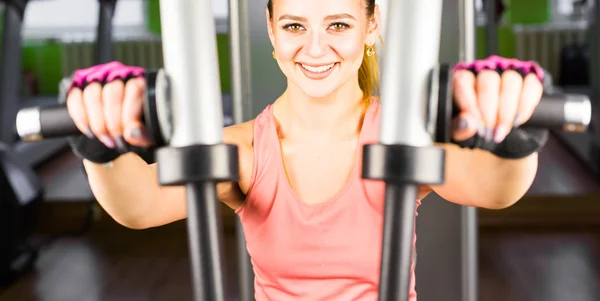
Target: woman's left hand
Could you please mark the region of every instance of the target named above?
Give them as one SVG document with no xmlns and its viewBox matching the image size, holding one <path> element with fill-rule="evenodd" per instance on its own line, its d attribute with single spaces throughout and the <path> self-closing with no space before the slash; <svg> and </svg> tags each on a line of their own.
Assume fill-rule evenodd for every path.
<svg viewBox="0 0 600 301">
<path fill-rule="evenodd" d="M 537 73 L 529 73 L 524 77 L 514 70 L 507 70 L 500 74 L 494 70 L 480 70 L 476 76 L 472 71 L 462 69 L 456 71 L 453 75 L 453 83 L 454 98 L 461 112 L 453 122 L 452 138 L 456 141 L 464 141 L 478 134 L 484 139 L 498 143 L 503 141 L 513 127 L 518 126 L 526 122 L 531 116 L 542 97 L 543 86 Z"/>
</svg>

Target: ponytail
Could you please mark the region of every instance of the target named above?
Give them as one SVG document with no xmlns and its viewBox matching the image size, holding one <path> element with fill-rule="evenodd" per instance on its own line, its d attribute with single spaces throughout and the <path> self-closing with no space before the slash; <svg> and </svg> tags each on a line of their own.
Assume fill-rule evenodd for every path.
<svg viewBox="0 0 600 301">
<path fill-rule="evenodd" d="M 380 88 L 380 75 L 379 58 L 379 54 L 377 50 L 377 43 L 372 46 L 375 53 L 371 56 L 365 55 L 369 47 L 365 45 L 364 49 L 365 53 L 364 57 L 358 72 L 358 78 L 359 86 L 363 93 L 363 99 L 369 99 L 374 96 L 377 97 L 379 96 Z M 380 36 L 381 45 L 383 46 L 383 41 Z"/>
</svg>

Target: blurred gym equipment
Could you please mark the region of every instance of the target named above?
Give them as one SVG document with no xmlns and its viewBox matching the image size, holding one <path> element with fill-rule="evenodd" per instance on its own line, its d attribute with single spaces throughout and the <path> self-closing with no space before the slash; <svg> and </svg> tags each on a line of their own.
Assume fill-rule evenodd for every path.
<svg viewBox="0 0 600 301">
<path fill-rule="evenodd" d="M 21 68 L 20 64 L 21 50 L 21 38 L 20 33 L 25 9 L 27 4 L 27 0 L 2 0 L 5 7 L 4 22 L 4 29 L 0 67 L 0 192 L 0 285 L 8 285 L 14 282 L 20 276 L 31 268 L 37 258 L 37 249 L 29 243 L 29 238 L 39 218 L 39 212 L 43 194 L 43 184 L 30 165 L 24 161 L 12 148 L 15 138 L 11 129 L 15 127 L 14 123 L 19 95 Z"/>
<path fill-rule="evenodd" d="M 9 285 L 30 268 L 35 262 L 41 243 L 30 243 L 30 236 L 40 218 L 40 207 L 45 198 L 46 188 L 53 183 L 43 183 L 33 170 L 37 167 L 69 147 L 65 138 L 50 139 L 33 143 L 23 143 L 15 139 L 15 118 L 18 108 L 31 105 L 47 106 L 56 102 L 56 97 L 37 97 L 23 100 L 20 94 L 21 77 L 14 74 L 21 74 L 22 38 L 21 34 L 24 16 L 29 0 L 2 0 L 4 7 L 4 28 L 0 72 L 0 196 L 0 267 L 0 284 Z M 117 0 L 99 0 L 100 8 L 96 45 L 96 60 L 100 63 L 109 61 L 112 57 L 112 20 Z M 75 233 L 85 232 L 91 227 L 94 202 L 90 202 L 82 229 L 78 229 Z M 49 239 L 42 242 L 48 243 Z"/>
</svg>

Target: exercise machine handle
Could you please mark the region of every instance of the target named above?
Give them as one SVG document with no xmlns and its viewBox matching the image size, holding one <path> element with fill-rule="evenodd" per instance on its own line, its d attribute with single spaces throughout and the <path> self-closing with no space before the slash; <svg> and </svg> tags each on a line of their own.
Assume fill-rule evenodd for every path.
<svg viewBox="0 0 600 301">
<path fill-rule="evenodd" d="M 25 141 L 36 141 L 44 139 L 81 135 L 82 134 L 76 126 L 68 111 L 66 104 L 66 99 L 68 95 L 68 89 L 71 85 L 72 77 L 65 77 L 60 81 L 58 100 L 56 104 L 40 106 L 36 106 L 24 108 L 18 111 L 16 118 L 16 128 L 18 136 Z M 163 83 L 168 80 L 164 76 L 159 78 L 158 74 L 162 71 L 150 71 L 143 74 L 147 83 L 143 99 L 144 109 L 142 112 L 141 121 L 149 128 L 151 137 L 156 147 L 161 147 L 166 144 L 165 139 L 162 135 L 163 133 L 160 128 L 157 113 L 156 96 L 157 90 L 156 85 Z M 163 122 L 164 126 L 168 127 L 168 125 Z"/>
<path fill-rule="evenodd" d="M 16 124 L 17 133 L 22 140 L 27 141 L 35 141 L 50 138 L 54 138 L 81 134 L 69 114 L 66 105 L 62 104 L 55 105 L 30 107 L 22 109 L 17 113 Z"/>
<path fill-rule="evenodd" d="M 554 94 L 552 95 L 544 95 L 531 117 L 523 126 L 526 127 L 538 127 L 571 132 L 586 130 L 591 120 L 591 103 L 588 97 L 584 95 L 568 94 Z M 39 107 L 31 107 L 22 109 L 18 112 L 16 120 L 17 124 L 17 132 L 20 138 L 26 141 L 33 141 L 42 139 L 76 135 L 81 134 L 68 113 L 65 101 L 61 99 L 58 104 L 50 106 Z M 454 105 L 452 115 L 458 114 Z M 143 120 L 148 120 L 147 116 L 143 116 Z M 159 130 L 155 126 L 152 131 Z M 145 114 L 151 114 L 146 110 Z M 148 98 L 143 101 L 147 102 Z"/>
<path fill-rule="evenodd" d="M 567 131 L 568 132 L 581 132 L 586 131 L 590 123 L 592 112 L 591 103 L 589 99 L 586 95 L 572 94 L 553 94 L 551 95 L 544 95 L 539 104 L 530 118 L 523 126 L 532 127 L 537 127 Z"/>
</svg>

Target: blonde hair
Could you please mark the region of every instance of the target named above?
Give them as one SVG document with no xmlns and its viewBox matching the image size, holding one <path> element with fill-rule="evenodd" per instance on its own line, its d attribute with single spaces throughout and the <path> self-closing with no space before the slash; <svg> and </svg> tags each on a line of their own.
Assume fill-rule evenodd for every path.
<svg viewBox="0 0 600 301">
<path fill-rule="evenodd" d="M 365 53 L 363 60 L 360 67 L 358 71 L 358 80 L 360 89 L 362 90 L 364 99 L 368 99 L 372 97 L 378 97 L 380 90 L 380 77 L 379 54 L 377 50 L 376 43 L 372 46 L 373 48 L 373 55 L 369 56 L 366 54 L 370 47 L 365 45 L 364 49 Z M 380 36 L 380 42 L 383 46 L 383 40 Z"/>
</svg>

